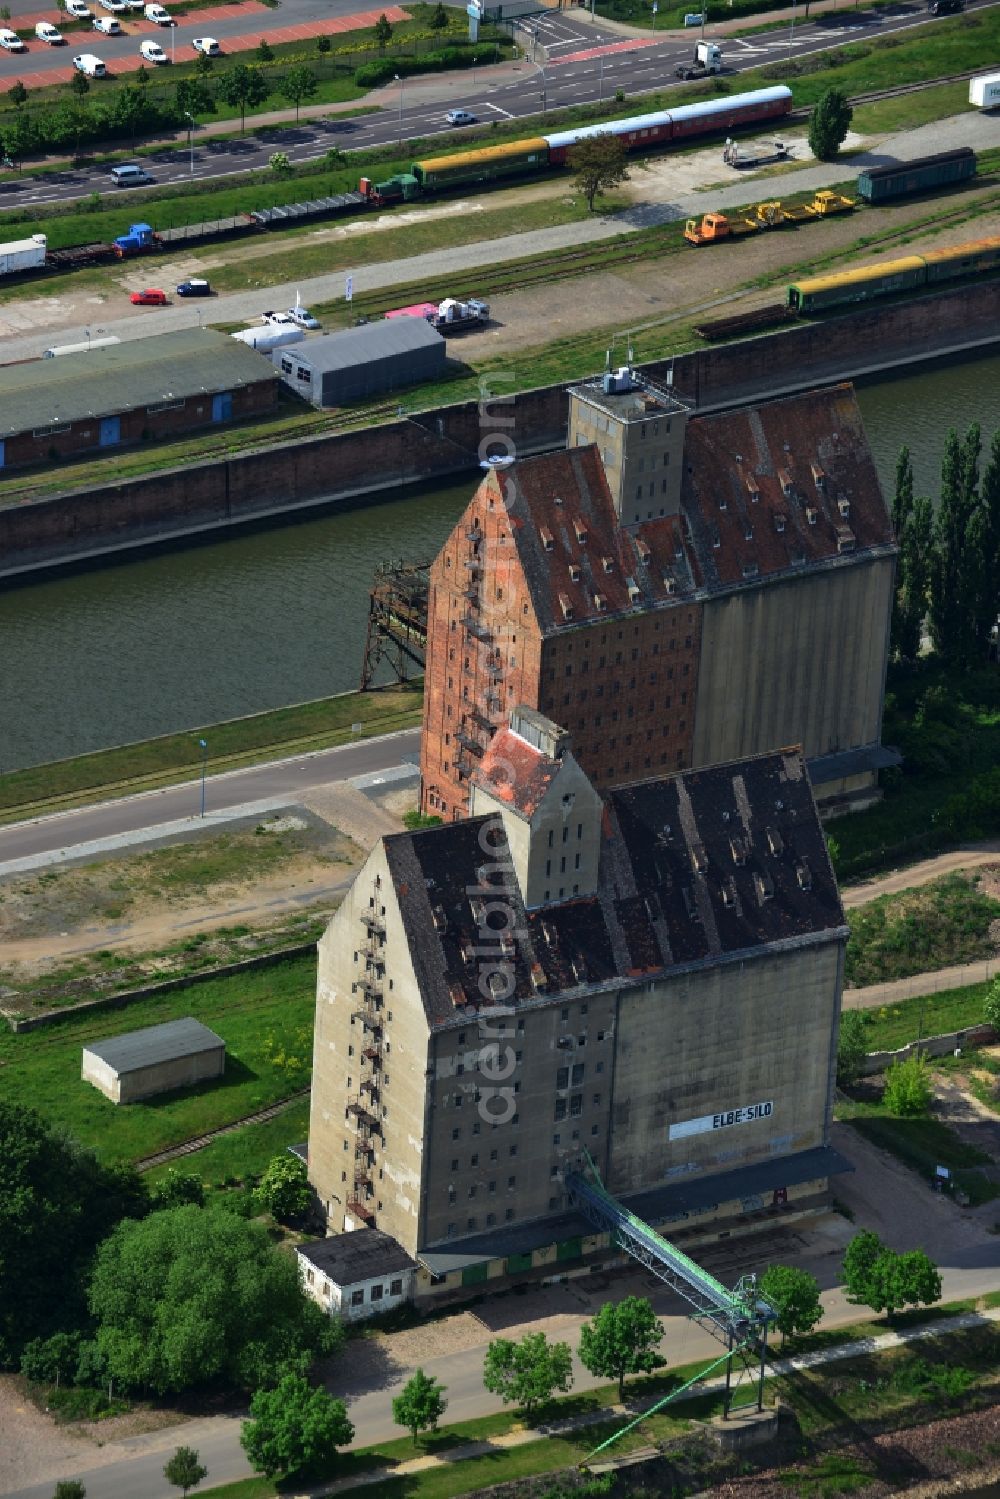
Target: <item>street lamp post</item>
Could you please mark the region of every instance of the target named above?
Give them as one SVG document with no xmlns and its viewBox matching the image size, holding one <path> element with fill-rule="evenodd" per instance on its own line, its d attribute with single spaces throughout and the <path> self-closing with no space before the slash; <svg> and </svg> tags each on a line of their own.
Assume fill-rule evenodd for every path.
<svg viewBox="0 0 1000 1499">
<path fill-rule="evenodd" d="M 188 139 L 189 153 L 190 175 L 193 179 L 194 171 L 193 138 L 194 119 L 190 112 L 184 111 L 185 116 L 188 122 Z"/>
<path fill-rule="evenodd" d="M 207 762 L 207 741 L 204 739 L 199 739 L 198 743 L 202 751 L 201 778 L 200 816 L 204 820 L 206 805 L 206 784 Z"/>
<path fill-rule="evenodd" d="M 790 66 L 792 55 L 792 49 L 794 41 L 794 33 L 796 10 L 796 0 L 792 0 L 792 12 L 790 24 L 790 30 L 788 52 L 788 61 Z"/>
<path fill-rule="evenodd" d="M 540 76 L 540 86 L 543 121 L 546 114 L 546 84 L 544 66 L 533 59 L 529 59 L 534 67 L 538 69 Z"/>
<path fill-rule="evenodd" d="M 399 85 L 399 106 L 398 129 L 399 142 L 400 148 L 402 148 L 403 136 L 403 93 L 404 81 L 402 75 L 394 75 L 396 81 Z"/>
<path fill-rule="evenodd" d="M 603 74 L 604 56 L 602 52 L 599 59 L 599 102 L 603 103 Z"/>
</svg>

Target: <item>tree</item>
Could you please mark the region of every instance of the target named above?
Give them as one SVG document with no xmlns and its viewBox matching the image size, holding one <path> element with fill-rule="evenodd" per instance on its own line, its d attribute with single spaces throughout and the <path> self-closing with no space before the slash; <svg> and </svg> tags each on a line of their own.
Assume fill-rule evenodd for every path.
<svg viewBox="0 0 1000 1499">
<path fill-rule="evenodd" d="M 393 35 L 393 29 L 385 14 L 381 12 L 374 27 L 374 37 L 378 45 L 380 52 L 384 52 Z"/>
<path fill-rule="evenodd" d="M 621 137 L 605 132 L 600 132 L 581 140 L 568 151 L 567 160 L 574 174 L 576 187 L 586 198 L 589 211 L 593 212 L 594 198 L 630 179 L 623 144 Z"/>
<path fill-rule="evenodd" d="M 250 1402 L 250 1419 L 242 1424 L 240 1441 L 252 1466 L 267 1477 L 293 1474 L 328 1463 L 334 1456 L 337 1448 L 350 1444 L 355 1430 L 347 1415 L 344 1402 L 333 1398 L 322 1389 L 312 1387 L 302 1375 L 286 1374 L 274 1389 L 257 1391 Z"/>
<path fill-rule="evenodd" d="M 137 132 L 149 119 L 152 112 L 147 93 L 141 88 L 127 84 L 120 88 L 114 101 L 113 120 L 115 127 L 119 130 L 129 134 L 133 141 Z"/>
<path fill-rule="evenodd" d="M 297 1157 L 287 1151 L 272 1158 L 260 1180 L 254 1194 L 257 1205 L 282 1222 L 300 1217 L 307 1212 L 312 1200 L 312 1190 L 308 1183 L 305 1164 Z"/>
<path fill-rule="evenodd" d="M 536 1407 L 550 1399 L 556 1391 L 566 1392 L 572 1384 L 571 1352 L 567 1343 L 549 1343 L 543 1332 L 526 1334 L 518 1343 L 503 1338 L 493 1340 L 488 1347 L 484 1365 L 484 1386 L 490 1392 L 499 1395 L 505 1404 L 517 1403 L 528 1417 Z"/>
<path fill-rule="evenodd" d="M 426 1375 L 419 1367 L 404 1387 L 401 1393 L 392 1399 L 392 1409 L 394 1422 L 410 1431 L 415 1446 L 419 1433 L 427 1429 L 436 1430 L 437 1425 L 447 1406 L 444 1396 L 445 1388 L 435 1379 Z"/>
<path fill-rule="evenodd" d="M 941 1291 L 940 1274 L 923 1250 L 916 1250 L 900 1253 L 887 1248 L 873 1231 L 864 1231 L 852 1240 L 845 1252 L 842 1271 L 847 1300 L 854 1304 L 865 1305 L 877 1312 L 885 1311 L 889 1318 L 906 1305 L 928 1305 L 940 1299 Z"/>
<path fill-rule="evenodd" d="M 316 94 L 318 84 L 316 76 L 308 67 L 302 65 L 292 68 L 286 73 L 279 87 L 280 94 L 296 107 L 296 121 L 298 121 L 301 104 Z"/>
<path fill-rule="evenodd" d="M 808 131 L 808 143 L 815 157 L 823 161 L 833 160 L 846 137 L 854 114 L 846 95 L 839 88 L 829 88 L 813 108 Z"/>
<path fill-rule="evenodd" d="M 214 113 L 215 109 L 214 101 L 210 88 L 203 78 L 183 78 L 178 80 L 175 86 L 175 96 L 177 108 L 181 115 L 188 114 L 194 116 Z"/>
<path fill-rule="evenodd" d="M 81 100 L 89 93 L 90 85 L 88 78 L 81 72 L 75 70 L 69 82 L 69 86 L 74 95 Z"/>
<path fill-rule="evenodd" d="M 240 109 L 241 133 L 245 132 L 245 116 L 248 108 L 254 108 L 263 103 L 269 94 L 268 84 L 261 70 L 257 67 L 244 64 L 237 64 L 221 75 L 218 84 L 219 95 L 228 106 Z"/>
<path fill-rule="evenodd" d="M 294 168 L 286 152 L 273 152 L 269 158 L 269 166 L 276 175 L 288 177 L 294 173 Z"/>
<path fill-rule="evenodd" d="M 78 1480 L 62 1480 L 57 1483 L 52 1499 L 86 1499 L 86 1490 L 84 1484 Z"/>
<path fill-rule="evenodd" d="M 927 614 L 930 581 L 934 547 L 934 518 L 930 498 L 920 497 L 914 503 L 912 512 L 904 527 L 900 541 L 899 581 L 893 615 L 894 648 L 900 659 L 913 664 L 918 659 L 922 642 L 923 624 Z"/>
<path fill-rule="evenodd" d="M 768 1267 L 757 1285 L 761 1296 L 776 1311 L 776 1324 L 784 1340 L 786 1336 L 810 1332 L 822 1318 L 823 1312 L 819 1297 L 819 1283 L 813 1275 L 799 1268 L 776 1265 Z"/>
<path fill-rule="evenodd" d="M 336 147 L 332 147 L 326 152 L 324 158 L 324 163 L 328 169 L 334 170 L 346 167 L 347 163 L 347 158 L 344 152 Z"/>
<path fill-rule="evenodd" d="M 261 38 L 256 51 L 256 58 L 261 63 L 269 63 L 273 61 L 275 55 L 271 47 L 265 38 Z"/>
<path fill-rule="evenodd" d="M 7 92 L 12 103 L 19 109 L 24 105 L 28 98 L 28 92 L 19 78 Z"/>
<path fill-rule="evenodd" d="M 134 82 L 142 88 L 146 90 L 151 80 L 151 74 L 144 64 L 140 64 L 134 75 Z"/>
<path fill-rule="evenodd" d="M 317 52 L 324 55 L 331 51 L 332 44 L 329 35 L 320 35 L 317 39 Z"/>
<path fill-rule="evenodd" d="M 200 1177 L 194 1172 L 183 1172 L 171 1166 L 150 1190 L 151 1205 L 156 1209 L 164 1209 L 189 1204 L 203 1207 L 205 1199 L 204 1185 Z"/>
<path fill-rule="evenodd" d="M 989 455 L 983 471 L 980 489 L 978 516 L 978 537 L 970 538 L 970 545 L 976 546 L 980 558 L 979 583 L 974 612 L 978 650 L 981 654 L 989 649 L 990 635 L 1000 613 L 1000 430 L 993 437 Z"/>
<path fill-rule="evenodd" d="M 71 1381 L 77 1369 L 80 1351 L 80 1339 L 78 1334 L 59 1332 L 46 1339 L 34 1339 L 25 1346 L 21 1359 L 20 1370 L 25 1377 L 37 1383 L 49 1383 L 58 1388 L 62 1379 Z"/>
<path fill-rule="evenodd" d="M 836 1081 L 840 1087 L 849 1087 L 861 1077 L 864 1060 L 867 1054 L 867 1021 L 864 1011 L 846 1010 L 841 1012 L 838 1040 Z"/>
<path fill-rule="evenodd" d="M 145 1186 L 132 1170 L 106 1168 L 92 1155 L 50 1128 L 36 1111 L 0 1100 L 0 1345 L 11 1360 L 18 1360 L 23 1347 L 33 1339 L 76 1327 L 85 1317 L 83 1290 L 91 1258 L 98 1243 L 122 1218 L 146 1212 Z"/>
<path fill-rule="evenodd" d="M 185 1499 L 190 1489 L 197 1487 L 208 1474 L 208 1468 L 200 1463 L 198 1451 L 186 1446 L 179 1446 L 165 1465 L 163 1471 L 165 1477 L 172 1486 L 180 1488 Z"/>
<path fill-rule="evenodd" d="M 449 18 L 446 8 L 442 2 L 442 0 L 438 0 L 430 20 L 430 27 L 434 30 L 439 31 L 448 29 L 449 23 Z"/>
<path fill-rule="evenodd" d="M 984 1021 L 1000 1031 L 1000 978 L 996 978 L 993 982 L 985 997 L 984 1004 Z"/>
<path fill-rule="evenodd" d="M 147 1388 L 161 1394 L 220 1378 L 253 1388 L 275 1375 L 290 1360 L 335 1347 L 343 1330 L 302 1294 L 294 1261 L 273 1248 L 264 1226 L 224 1213 L 210 1213 L 189 1204 L 157 1212 L 140 1222 L 121 1224 L 99 1248 L 91 1279 L 89 1304 L 97 1325 L 96 1340 L 110 1375 L 125 1388 Z"/>
<path fill-rule="evenodd" d="M 195 62 L 196 71 L 202 80 L 207 80 L 208 76 L 213 72 L 215 64 L 214 58 L 210 55 L 200 51 Z"/>
<path fill-rule="evenodd" d="M 601 1377 L 618 1379 L 619 1400 L 624 1400 L 625 1376 L 632 1373 L 649 1372 L 664 1362 L 656 1350 L 664 1334 L 663 1326 L 656 1317 L 651 1304 L 646 1298 L 630 1296 L 618 1303 L 604 1303 L 594 1320 L 582 1326 L 579 1350 L 580 1360 L 588 1371 Z"/>
<path fill-rule="evenodd" d="M 977 495 L 980 436 L 978 426 L 972 426 L 961 444 L 955 429 L 950 429 L 946 437 L 942 468 L 940 501 L 937 512 L 930 584 L 930 624 L 935 648 L 948 664 L 962 668 L 975 655 L 975 617 L 980 561 L 969 544 L 974 514 L 979 504 Z"/>
<path fill-rule="evenodd" d="M 922 1054 L 915 1054 L 903 1060 L 893 1061 L 886 1072 L 882 1101 L 889 1112 L 898 1117 L 919 1117 L 928 1114 L 933 1092 L 927 1060 Z"/>
</svg>

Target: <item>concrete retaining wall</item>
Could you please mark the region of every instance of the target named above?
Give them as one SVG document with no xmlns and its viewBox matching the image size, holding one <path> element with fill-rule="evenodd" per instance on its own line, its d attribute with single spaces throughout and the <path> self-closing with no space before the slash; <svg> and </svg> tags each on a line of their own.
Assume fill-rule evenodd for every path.
<svg viewBox="0 0 1000 1499">
<path fill-rule="evenodd" d="M 997 1040 L 997 1033 L 992 1026 L 986 1024 L 913 1042 L 895 1051 L 884 1051 L 867 1054 L 861 1073 L 866 1076 L 881 1073 L 895 1061 L 902 1061 L 919 1052 L 930 1057 L 940 1057 L 953 1053 L 956 1047 L 965 1048 L 991 1044 Z"/>
<path fill-rule="evenodd" d="M 522 454 L 564 445 L 568 405 L 563 387 L 543 387 L 504 401 L 502 383 L 497 376 L 498 397 L 484 410 L 478 402 L 467 402 L 353 432 L 314 438 L 113 485 L 34 500 L 0 509 L 0 578 L 63 562 L 260 520 L 321 503 L 354 502 L 417 482 L 476 470 L 484 437 L 493 432 Z M 703 349 L 644 367 L 656 379 L 671 375 L 678 392 L 704 411 L 952 353 L 996 346 L 1000 324 L 1000 281 L 982 281 L 913 301 L 879 305 L 737 343 Z"/>
</svg>

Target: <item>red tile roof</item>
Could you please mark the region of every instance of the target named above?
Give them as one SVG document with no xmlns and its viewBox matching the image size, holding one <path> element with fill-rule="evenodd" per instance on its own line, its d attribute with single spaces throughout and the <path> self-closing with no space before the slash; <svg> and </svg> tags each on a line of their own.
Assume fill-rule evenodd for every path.
<svg viewBox="0 0 1000 1499">
<path fill-rule="evenodd" d="M 493 795 L 510 805 L 528 819 L 533 816 L 560 768 L 560 761 L 549 757 L 508 727 L 502 727 L 493 737 L 473 778 L 489 789 Z"/>
<path fill-rule="evenodd" d="M 546 635 L 604 615 L 661 607 L 821 565 L 847 565 L 854 556 L 893 546 L 890 521 L 852 387 L 844 385 L 688 421 L 681 515 L 621 528 L 596 445 L 522 461 L 496 476 L 503 490 L 513 536 L 541 630 Z"/>
</svg>

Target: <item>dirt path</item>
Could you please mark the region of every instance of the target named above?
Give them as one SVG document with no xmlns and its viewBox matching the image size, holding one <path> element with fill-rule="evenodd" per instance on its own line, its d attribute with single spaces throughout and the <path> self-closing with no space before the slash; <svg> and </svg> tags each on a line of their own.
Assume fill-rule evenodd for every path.
<svg viewBox="0 0 1000 1499">
<path fill-rule="evenodd" d="M 841 894 L 845 909 L 865 904 L 881 896 L 924 885 L 949 873 L 996 863 L 1000 850 L 1000 839 L 992 839 L 961 847 L 869 881 L 842 889 Z"/>
</svg>

